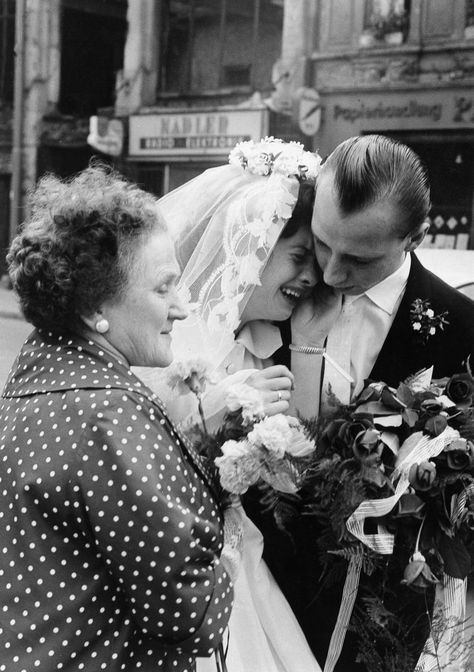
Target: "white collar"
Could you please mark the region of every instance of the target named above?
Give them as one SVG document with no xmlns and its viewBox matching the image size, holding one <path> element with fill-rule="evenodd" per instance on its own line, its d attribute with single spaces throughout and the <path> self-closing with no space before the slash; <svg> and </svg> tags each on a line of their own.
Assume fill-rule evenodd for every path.
<svg viewBox="0 0 474 672">
<path fill-rule="evenodd" d="M 273 355 L 282 345 L 282 340 L 280 330 L 276 325 L 268 321 L 261 320 L 257 320 L 245 324 L 239 333 L 236 339 L 236 343 L 243 345 L 251 354 L 259 359 L 267 359 Z"/>
<path fill-rule="evenodd" d="M 411 268 L 411 255 L 407 254 L 402 264 L 397 270 L 369 289 L 361 295 L 353 296 L 349 295 L 344 297 L 344 301 L 347 305 L 352 303 L 362 296 L 366 296 L 376 305 L 390 315 L 394 312 L 401 293 L 405 288 Z"/>
<path fill-rule="evenodd" d="M 396 307 L 400 295 L 405 288 L 411 268 L 411 254 L 406 254 L 405 259 L 400 267 L 396 271 L 374 286 L 365 292 L 365 295 L 380 308 L 391 315 Z"/>
</svg>

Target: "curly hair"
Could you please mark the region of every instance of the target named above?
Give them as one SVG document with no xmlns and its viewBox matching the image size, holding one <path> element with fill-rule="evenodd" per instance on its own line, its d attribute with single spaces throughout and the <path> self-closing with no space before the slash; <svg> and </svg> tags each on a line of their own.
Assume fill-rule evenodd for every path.
<svg viewBox="0 0 474 672">
<path fill-rule="evenodd" d="M 96 163 L 67 181 L 52 175 L 43 177 L 29 198 L 30 214 L 21 231 L 12 242 L 7 258 L 11 280 L 20 300 L 21 309 L 26 319 L 36 327 L 58 332 L 70 331 L 79 332 L 85 327 L 80 316 L 92 315 L 104 301 L 119 298 L 127 285 L 133 268 L 136 251 L 145 237 L 155 230 L 167 231 L 166 226 L 158 214 L 155 198 L 142 190 L 108 167 Z"/>
</svg>

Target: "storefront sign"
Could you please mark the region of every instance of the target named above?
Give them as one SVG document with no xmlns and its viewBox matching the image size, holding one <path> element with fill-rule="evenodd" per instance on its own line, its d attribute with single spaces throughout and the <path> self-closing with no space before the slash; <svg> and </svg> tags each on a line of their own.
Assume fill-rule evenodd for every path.
<svg viewBox="0 0 474 672">
<path fill-rule="evenodd" d="M 321 105 L 319 93 L 314 88 L 304 87 L 299 91 L 299 99 L 298 122 L 300 130 L 306 135 L 313 136 L 319 130 L 321 118 Z"/>
<path fill-rule="evenodd" d="M 258 139 L 268 133 L 268 113 L 267 109 L 249 110 L 228 110 L 216 109 L 211 111 L 175 112 L 171 113 L 165 112 L 158 114 L 135 115 L 130 117 L 130 128 L 129 155 L 137 157 L 178 156 L 227 155 L 237 142 L 252 139 Z"/>
<path fill-rule="evenodd" d="M 90 118 L 89 134 L 87 138 L 88 144 L 94 148 L 105 154 L 113 156 L 120 156 L 123 146 L 123 125 L 121 120 L 95 116 L 90 117 Z"/>
<path fill-rule="evenodd" d="M 368 94 L 363 97 L 359 94 L 326 96 L 325 104 L 327 122 L 356 131 L 381 130 L 424 129 L 474 127 L 474 96 L 465 91 L 439 90 L 437 91 L 421 91 L 414 93 L 402 93 Z"/>
<path fill-rule="evenodd" d="M 421 119 L 435 122 L 440 120 L 442 111 L 442 103 L 432 104 L 424 104 L 412 99 L 406 102 L 389 104 L 380 101 L 375 104 L 368 104 L 364 103 L 335 105 L 333 111 L 333 117 L 334 121 L 343 119 L 349 122 L 371 120 L 396 119 Z"/>
</svg>

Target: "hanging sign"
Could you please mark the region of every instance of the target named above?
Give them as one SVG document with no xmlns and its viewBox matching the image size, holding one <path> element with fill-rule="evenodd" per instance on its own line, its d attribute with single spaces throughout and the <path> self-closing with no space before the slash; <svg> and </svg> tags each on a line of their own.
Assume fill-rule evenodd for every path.
<svg viewBox="0 0 474 672">
<path fill-rule="evenodd" d="M 299 98 L 298 121 L 300 130 L 306 135 L 311 136 L 315 135 L 319 131 L 321 120 L 321 105 L 319 93 L 313 88 L 304 87 L 298 92 Z"/>
</svg>

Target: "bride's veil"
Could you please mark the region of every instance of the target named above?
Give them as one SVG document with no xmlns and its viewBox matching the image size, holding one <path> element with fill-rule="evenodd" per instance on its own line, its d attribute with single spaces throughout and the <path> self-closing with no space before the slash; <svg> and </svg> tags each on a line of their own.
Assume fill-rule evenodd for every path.
<svg viewBox="0 0 474 672">
<path fill-rule="evenodd" d="M 260 284 L 261 274 L 287 222 L 290 218 L 298 198 L 300 178 L 314 181 L 321 157 L 304 150 L 300 143 L 287 143 L 269 138 L 257 144 L 251 142 L 238 145 L 230 155 L 230 164 L 209 169 L 158 200 L 158 208 L 174 241 L 176 254 L 182 273 L 180 284 L 183 299 L 188 306 L 189 317 L 174 324 L 172 335 L 172 347 L 175 360 L 184 360 L 198 357 L 208 361 L 212 372 L 217 372 L 235 344 L 235 334 L 238 329 L 242 312 L 256 285 Z M 155 379 L 160 376 L 159 370 L 155 370 Z"/>
<path fill-rule="evenodd" d="M 239 326 L 240 316 L 255 286 L 260 284 L 260 276 L 286 223 L 290 217 L 298 196 L 299 183 L 294 179 L 278 175 L 250 177 L 239 168 L 229 165 L 208 170 L 159 201 L 159 209 L 175 242 L 176 255 L 182 271 L 180 286 L 191 315 L 181 323 L 175 323 L 173 331 L 173 350 L 176 358 L 199 355 L 210 360 L 214 369 L 225 359 L 234 343 L 235 333 Z"/>
</svg>

